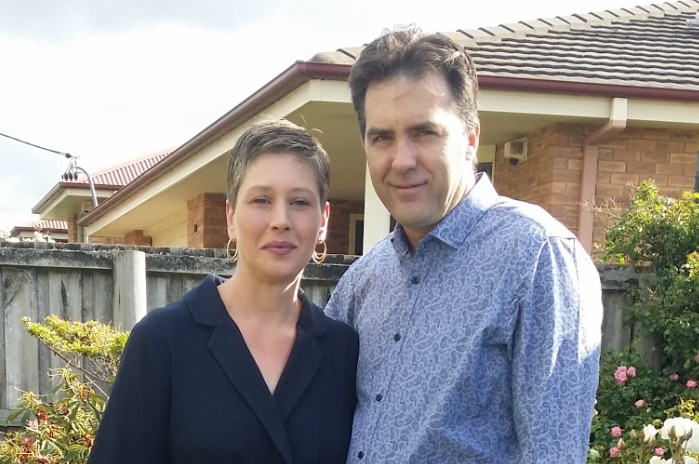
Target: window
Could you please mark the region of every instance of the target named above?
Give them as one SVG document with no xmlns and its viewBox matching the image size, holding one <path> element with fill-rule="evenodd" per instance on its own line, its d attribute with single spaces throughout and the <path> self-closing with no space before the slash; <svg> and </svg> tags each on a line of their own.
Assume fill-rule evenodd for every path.
<svg viewBox="0 0 699 464">
<path fill-rule="evenodd" d="M 364 215 L 360 214 L 351 213 L 349 223 L 349 239 L 348 254 L 353 255 L 359 255 L 363 254 L 363 237 Z"/>
</svg>

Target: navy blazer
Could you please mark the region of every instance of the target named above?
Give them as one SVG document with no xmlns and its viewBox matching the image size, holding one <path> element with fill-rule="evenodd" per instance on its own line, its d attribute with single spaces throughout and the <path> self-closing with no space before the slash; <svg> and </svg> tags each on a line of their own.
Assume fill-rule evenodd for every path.
<svg viewBox="0 0 699 464">
<path fill-rule="evenodd" d="M 224 280 L 220 277 L 211 275 L 177 302 L 149 313 L 133 328 L 121 360 L 117 376 L 89 458 L 88 464 L 169 464 L 224 463 L 345 464 L 356 398 L 355 376 L 358 352 L 358 336 L 349 326 L 326 317 L 319 308 L 301 294 L 302 306 L 297 327 L 297 334 L 287 364 L 272 396 L 237 326 L 228 314 L 216 288 Z"/>
</svg>

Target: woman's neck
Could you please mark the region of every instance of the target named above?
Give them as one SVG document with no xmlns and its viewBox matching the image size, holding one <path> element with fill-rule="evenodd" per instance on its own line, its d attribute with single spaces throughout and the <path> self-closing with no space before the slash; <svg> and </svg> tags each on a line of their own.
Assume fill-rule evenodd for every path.
<svg viewBox="0 0 699 464">
<path fill-rule="evenodd" d="M 244 322 L 255 325 L 260 324 L 271 328 L 296 324 L 300 312 L 301 302 L 298 293 L 300 283 L 298 278 L 295 282 L 264 282 L 257 279 L 241 270 L 237 270 L 231 278 L 218 287 L 219 293 L 230 316 L 238 323 Z"/>
</svg>

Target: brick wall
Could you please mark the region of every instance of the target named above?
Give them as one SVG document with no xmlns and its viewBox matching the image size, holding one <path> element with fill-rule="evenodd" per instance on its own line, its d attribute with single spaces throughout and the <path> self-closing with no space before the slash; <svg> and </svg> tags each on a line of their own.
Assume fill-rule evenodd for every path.
<svg viewBox="0 0 699 464">
<path fill-rule="evenodd" d="M 125 237 L 119 237 L 97 236 L 92 236 L 88 239 L 91 244 L 106 245 L 118 245 L 125 244 Z"/>
<path fill-rule="evenodd" d="M 582 167 L 582 154 L 584 127 L 570 124 L 554 124 L 528 134 L 528 155 L 527 160 L 514 165 L 504 158 L 503 146 L 498 146 L 495 157 L 494 176 L 496 187 L 500 194 L 542 206 L 571 230 L 577 233 L 578 208 Z"/>
<path fill-rule="evenodd" d="M 225 213 L 225 206 L 226 196 L 222 193 L 202 193 L 187 201 L 187 246 L 191 248 L 225 248 L 228 241 L 227 227 Z"/>
<path fill-rule="evenodd" d="M 600 127 L 576 124 L 556 123 L 528 134 L 528 160 L 512 166 L 504 156 L 503 146 L 497 146 L 494 170 L 494 177 L 497 189 L 501 194 L 540 205 L 574 232 L 577 232 L 584 138 Z M 630 188 L 645 179 L 653 179 L 664 196 L 680 197 L 684 191 L 694 190 L 699 132 L 644 128 L 627 128 L 616 136 L 599 145 L 599 153 L 595 203 L 600 205 L 610 198 L 623 207 L 627 203 Z M 602 244 L 606 228 L 611 224 L 603 215 L 597 214 L 595 220 L 593 240 L 596 244 Z"/>
<path fill-rule="evenodd" d="M 627 128 L 612 139 L 600 145 L 595 202 L 603 205 L 608 199 L 612 199 L 621 207 L 627 206 L 631 188 L 643 180 L 652 179 L 656 184 L 661 194 L 677 198 L 681 197 L 683 193 L 694 189 L 696 170 L 697 139 L 699 132 L 646 128 Z M 613 223 L 603 214 L 597 214 L 593 235 L 593 241 L 598 244 L 603 242 L 605 231 Z"/>
<path fill-rule="evenodd" d="M 128 245 L 147 246 L 152 246 L 152 237 L 144 235 L 143 230 L 133 230 L 125 235 L 124 240 L 124 244 Z"/>
<path fill-rule="evenodd" d="M 77 216 L 74 215 L 67 220 L 67 239 L 68 243 L 78 243 L 78 235 Z"/>
<path fill-rule="evenodd" d="M 327 252 L 330 254 L 347 254 L 350 241 L 349 235 L 350 229 L 350 214 L 362 214 L 364 210 L 364 205 L 363 201 L 342 200 L 329 200 L 331 208 L 330 218 L 327 239 Z"/>
</svg>

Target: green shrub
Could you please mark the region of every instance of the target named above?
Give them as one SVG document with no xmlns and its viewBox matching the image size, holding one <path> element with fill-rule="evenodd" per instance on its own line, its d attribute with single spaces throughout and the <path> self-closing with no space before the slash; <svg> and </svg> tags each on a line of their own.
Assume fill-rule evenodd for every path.
<svg viewBox="0 0 699 464">
<path fill-rule="evenodd" d="M 699 379 L 699 194 L 688 193 L 678 200 L 660 195 L 653 181 L 644 181 L 633 192 L 629 208 L 622 211 L 617 223 L 606 233 L 605 258 L 636 267 L 640 272 L 637 284 L 627 286 L 631 302 L 625 314 L 625 324 L 633 329 L 636 339 L 628 349 L 620 353 L 608 352 L 602 354 L 596 410 L 591 436 L 592 462 L 648 462 L 649 455 L 657 455 L 658 447 L 651 449 L 652 443 L 637 440 L 643 428 L 649 425 L 660 426 L 667 418 L 684 417 L 697 421 L 697 383 Z M 654 369 L 639 356 L 636 342 L 642 337 L 656 341 L 659 359 Z M 668 448 L 677 445 L 666 441 L 664 458 L 669 458 Z M 627 375 L 632 366 L 634 375 Z M 675 460 L 682 452 L 674 453 Z"/>
<path fill-rule="evenodd" d="M 24 392 L 17 406 L 18 410 L 10 416 L 10 420 L 20 417 L 24 425 L 20 431 L 8 433 L 0 444 L 0 464 L 66 463 L 81 464 L 87 462 L 87 458 L 108 397 L 108 392 L 115 376 L 121 354 L 128 336 L 127 332 L 119 332 L 108 326 L 94 321 L 86 322 L 69 322 L 50 316 L 42 324 L 23 319 L 29 333 L 37 338 L 66 363 L 66 367 L 57 369 L 50 374 L 56 381 L 57 385 L 48 399 L 31 392 Z"/>
</svg>

